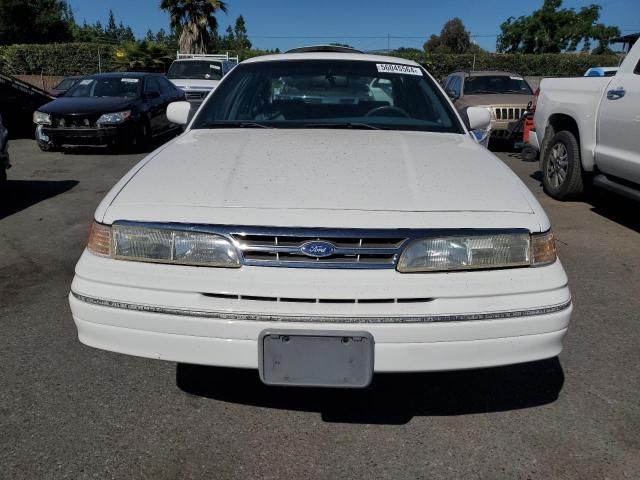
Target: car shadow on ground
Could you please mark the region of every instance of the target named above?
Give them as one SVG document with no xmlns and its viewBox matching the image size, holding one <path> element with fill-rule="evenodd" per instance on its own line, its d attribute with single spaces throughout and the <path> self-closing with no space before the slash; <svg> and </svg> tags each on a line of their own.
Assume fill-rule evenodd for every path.
<svg viewBox="0 0 640 480">
<path fill-rule="evenodd" d="M 640 216 L 638 213 L 638 202 L 605 190 L 594 188 L 590 188 L 578 201 L 585 202 L 591 206 L 591 211 L 601 216 L 617 223 L 636 232 L 640 232 Z M 536 171 L 530 176 L 542 185 L 542 171 Z"/>
<path fill-rule="evenodd" d="M 361 390 L 269 387 L 261 383 L 257 371 L 178 364 L 176 374 L 177 386 L 186 393 L 221 401 L 268 408 L 315 412 L 320 412 L 323 421 L 335 423 L 350 423 L 402 425 L 410 422 L 414 416 L 446 416 L 506 411 L 541 406 L 554 402 L 558 397 L 564 383 L 564 374 L 558 358 L 548 360 L 504 367 L 464 371 L 400 374 L 380 374 L 375 376 L 371 387 Z"/>
<path fill-rule="evenodd" d="M 8 180 L 5 184 L 0 187 L 0 220 L 21 211 L 33 205 L 66 192 L 75 187 L 79 182 L 75 180 L 49 181 L 30 180 Z"/>
</svg>

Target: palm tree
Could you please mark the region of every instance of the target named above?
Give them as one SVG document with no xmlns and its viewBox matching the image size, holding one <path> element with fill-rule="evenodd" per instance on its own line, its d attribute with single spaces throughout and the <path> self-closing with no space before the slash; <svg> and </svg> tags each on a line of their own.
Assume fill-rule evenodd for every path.
<svg viewBox="0 0 640 480">
<path fill-rule="evenodd" d="M 179 44 L 180 53 L 206 53 L 207 47 L 211 36 L 211 32 L 217 31 L 218 23 L 214 13 L 219 10 L 226 13 L 227 9 L 226 3 L 221 0 L 161 0 L 160 4 L 160 8 L 168 12 L 170 16 L 170 24 L 172 28 L 180 31 Z"/>
</svg>

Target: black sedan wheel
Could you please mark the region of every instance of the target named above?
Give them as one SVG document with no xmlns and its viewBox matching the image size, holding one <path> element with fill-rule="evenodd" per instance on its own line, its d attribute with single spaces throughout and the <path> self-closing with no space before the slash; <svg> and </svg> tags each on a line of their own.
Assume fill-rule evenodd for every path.
<svg viewBox="0 0 640 480">
<path fill-rule="evenodd" d="M 150 143 L 151 139 L 151 130 L 148 121 L 142 121 L 138 127 L 136 133 L 133 137 L 131 146 L 133 151 L 140 152 L 144 152 L 148 147 Z"/>
</svg>

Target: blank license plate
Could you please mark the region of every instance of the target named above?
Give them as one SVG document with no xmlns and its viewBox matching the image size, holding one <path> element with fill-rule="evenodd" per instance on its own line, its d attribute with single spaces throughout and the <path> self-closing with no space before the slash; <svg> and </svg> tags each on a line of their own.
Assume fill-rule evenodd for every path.
<svg viewBox="0 0 640 480">
<path fill-rule="evenodd" d="M 261 334 L 259 340 L 259 370 L 261 379 L 265 384 L 274 385 L 357 388 L 367 387 L 371 382 L 373 374 L 374 356 L 374 339 L 369 332 L 337 331 L 265 330 Z"/>
</svg>

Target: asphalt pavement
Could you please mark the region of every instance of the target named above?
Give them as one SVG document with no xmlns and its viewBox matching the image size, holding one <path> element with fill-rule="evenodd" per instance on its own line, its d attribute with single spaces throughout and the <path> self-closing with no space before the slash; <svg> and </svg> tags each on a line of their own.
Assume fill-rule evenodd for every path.
<svg viewBox="0 0 640 480">
<path fill-rule="evenodd" d="M 640 479 L 640 205 L 605 194 L 595 194 L 586 201 L 560 203 L 543 195 L 535 163 L 525 163 L 514 153 L 498 154 L 539 198 L 552 220 L 559 244 L 559 255 L 569 275 L 575 303 L 573 322 L 561 358 L 526 365 L 462 372 L 376 376 L 370 390 L 354 391 L 268 388 L 261 385 L 256 372 L 185 366 L 94 350 L 79 344 L 67 301 L 74 266 L 83 248 L 94 209 L 107 191 L 143 155 L 111 155 L 100 150 L 80 150 L 64 153 L 41 153 L 32 140 L 15 140 L 9 145 L 14 164 L 0 205 L 0 479 L 221 479 L 225 478 L 562 479 Z"/>
</svg>

